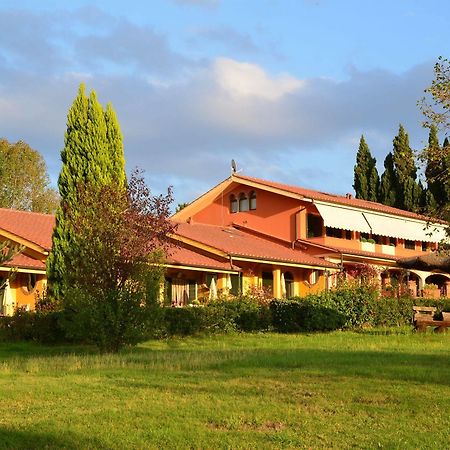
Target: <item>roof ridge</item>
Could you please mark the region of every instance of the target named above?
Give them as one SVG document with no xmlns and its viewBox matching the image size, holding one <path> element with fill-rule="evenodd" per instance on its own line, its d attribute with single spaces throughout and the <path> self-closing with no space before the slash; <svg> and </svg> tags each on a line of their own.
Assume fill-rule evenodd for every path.
<svg viewBox="0 0 450 450">
<path fill-rule="evenodd" d="M 367 209 L 386 214 L 396 214 L 401 216 L 423 220 L 432 220 L 438 222 L 442 221 L 436 218 L 431 218 L 423 214 L 416 213 L 380 203 L 353 197 L 349 198 L 344 195 L 331 193 L 303 187 L 276 181 L 267 180 L 260 178 L 239 174 L 233 174 L 234 178 L 257 182 L 268 185 L 278 185 L 280 189 L 285 190 L 292 193 L 299 194 L 298 190 L 305 191 L 323 196 L 331 197 L 328 201 L 343 204 L 351 204 L 356 208 Z M 339 200 L 344 200 L 344 202 L 340 203 Z M 323 199 L 319 201 L 326 201 Z"/>
<path fill-rule="evenodd" d="M 39 215 L 50 218 L 51 217 L 55 218 L 55 214 L 51 214 L 40 212 L 31 211 L 15 209 L 13 208 L 6 208 L 0 207 L 0 212 L 3 211 L 4 211 L 22 214 Z"/>
</svg>

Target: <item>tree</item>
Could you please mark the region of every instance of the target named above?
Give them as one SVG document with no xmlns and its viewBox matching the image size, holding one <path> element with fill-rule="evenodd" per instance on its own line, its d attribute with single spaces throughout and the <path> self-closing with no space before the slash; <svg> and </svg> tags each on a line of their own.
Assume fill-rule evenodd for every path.
<svg viewBox="0 0 450 450">
<path fill-rule="evenodd" d="M 33 149 L 26 143 L 22 141 L 15 143 L 10 143 L 5 139 L 0 139 L 0 207 L 29 211 L 47 213 L 54 213 L 59 202 L 59 198 L 56 190 L 51 187 L 46 165 L 40 153 Z"/>
<path fill-rule="evenodd" d="M 393 159 L 396 183 L 395 182 L 396 198 L 396 207 L 410 211 L 417 211 L 420 206 L 422 194 L 420 187 L 416 181 L 417 171 L 414 154 L 409 144 L 409 137 L 400 123 L 398 135 L 393 139 Z"/>
<path fill-rule="evenodd" d="M 397 191 L 393 157 L 391 151 L 386 157 L 384 161 L 384 171 L 381 177 L 379 195 L 378 201 L 383 204 L 390 206 L 395 206 L 397 202 L 396 195 Z"/>
<path fill-rule="evenodd" d="M 424 90 L 428 96 L 421 99 L 419 105 L 425 117 L 424 126 L 430 128 L 430 133 L 433 125 L 438 129 L 447 134 L 450 130 L 450 61 L 440 56 L 434 67 L 434 73 L 435 77 L 430 86 Z M 422 155 L 426 161 L 429 161 L 432 166 L 436 165 L 441 168 L 435 172 L 432 182 L 441 185 L 441 197 L 436 199 L 436 210 L 432 211 L 432 215 L 448 220 L 450 219 L 450 148 L 447 137 L 439 150 L 436 146 L 434 152 L 429 152 L 429 146 L 423 151 Z"/>
<path fill-rule="evenodd" d="M 63 301 L 66 319 L 66 329 L 71 337 L 87 339 L 94 343 L 103 351 L 118 351 L 122 346 L 136 343 L 148 337 L 149 324 L 158 308 L 157 301 L 162 273 L 161 264 L 169 245 L 169 236 L 174 230 L 174 225 L 168 219 L 173 198 L 170 187 L 166 196 L 152 196 L 139 171 L 132 173 L 127 189 L 117 189 L 115 184 L 106 185 L 98 189 L 91 189 L 89 185 L 83 186 L 78 195 L 79 202 L 76 209 L 67 210 L 67 219 L 72 222 L 79 241 L 78 245 L 71 247 L 67 256 L 65 277 L 67 286 Z"/>
<path fill-rule="evenodd" d="M 66 270 L 66 259 L 71 247 L 77 245 L 77 237 L 72 224 L 67 218 L 67 210 L 71 211 L 72 217 L 76 215 L 81 190 L 88 186 L 92 192 L 112 183 L 119 190 L 124 188 L 126 181 L 123 152 L 122 137 L 116 116 L 110 104 L 104 112 L 93 90 L 87 98 L 84 87 L 81 83 L 78 93 L 68 113 L 64 148 L 61 153 L 62 165 L 58 183 L 61 202 L 56 214 L 56 224 L 52 239 L 52 250 L 47 260 L 47 273 L 49 285 L 49 294 L 56 298 L 62 298 L 64 291 L 63 281 Z"/>
<path fill-rule="evenodd" d="M 373 201 L 377 201 L 378 197 L 379 183 L 379 176 L 376 167 L 376 159 L 372 157 L 370 150 L 363 136 L 361 136 L 358 151 L 356 157 L 356 164 L 354 167 L 354 183 L 353 187 L 355 190 L 356 198 Z"/>
<path fill-rule="evenodd" d="M 445 200 L 445 191 L 444 186 L 439 179 L 444 169 L 444 162 L 440 157 L 442 150 L 439 144 L 436 124 L 432 124 L 430 128 L 427 148 L 423 151 L 423 156 L 426 162 L 425 175 L 427 183 L 427 191 L 426 206 L 428 211 L 435 211 Z"/>
</svg>

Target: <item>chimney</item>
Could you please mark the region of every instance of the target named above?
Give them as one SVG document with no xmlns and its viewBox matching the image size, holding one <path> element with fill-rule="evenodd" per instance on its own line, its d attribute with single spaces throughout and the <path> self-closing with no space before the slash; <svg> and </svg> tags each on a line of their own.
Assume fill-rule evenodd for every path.
<svg viewBox="0 0 450 450">
<path fill-rule="evenodd" d="M 347 193 L 346 196 L 347 199 L 352 199 L 353 197 L 354 196 L 350 193 Z"/>
</svg>

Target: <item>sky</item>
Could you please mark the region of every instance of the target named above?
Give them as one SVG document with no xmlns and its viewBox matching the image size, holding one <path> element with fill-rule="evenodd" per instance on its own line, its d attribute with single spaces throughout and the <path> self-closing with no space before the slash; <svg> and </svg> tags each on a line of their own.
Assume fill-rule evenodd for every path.
<svg viewBox="0 0 450 450">
<path fill-rule="evenodd" d="M 128 173 L 137 166 L 145 171 L 147 181 L 155 194 L 174 186 L 175 203 L 188 202 L 229 176 L 231 158 L 243 174 L 338 194 L 353 192 L 353 169 L 360 136 L 364 135 L 382 173 L 384 156 L 392 149 L 392 141 L 401 122 L 409 134 L 412 147 L 418 151 L 425 145 L 427 135 L 417 103 L 433 78 L 433 66 L 439 56 L 449 57 L 448 22 L 450 3 L 446 1 L 368 0 L 122 0 L 73 0 L 65 2 L 48 0 L 0 0 L 0 136 L 12 141 L 24 140 L 44 156 L 54 185 L 61 167 L 60 152 L 63 147 L 67 112 L 75 97 L 80 83 L 85 83 L 88 91 L 94 89 L 103 105 L 112 102 L 122 129 Z"/>
</svg>

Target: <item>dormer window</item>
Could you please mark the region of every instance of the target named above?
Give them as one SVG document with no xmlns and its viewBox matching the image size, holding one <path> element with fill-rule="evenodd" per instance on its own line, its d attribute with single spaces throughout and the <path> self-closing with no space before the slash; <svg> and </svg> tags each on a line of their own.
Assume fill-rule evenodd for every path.
<svg viewBox="0 0 450 450">
<path fill-rule="evenodd" d="M 237 213 L 238 211 L 238 201 L 235 195 L 231 195 L 230 198 L 230 209 L 231 213 Z"/>
<path fill-rule="evenodd" d="M 250 205 L 250 210 L 256 210 L 257 202 L 256 196 L 256 192 L 251 190 L 249 198 Z"/>
<path fill-rule="evenodd" d="M 249 209 L 249 201 L 247 197 L 244 193 L 241 193 L 239 197 L 239 211 L 248 211 Z"/>
</svg>

